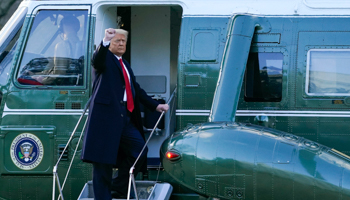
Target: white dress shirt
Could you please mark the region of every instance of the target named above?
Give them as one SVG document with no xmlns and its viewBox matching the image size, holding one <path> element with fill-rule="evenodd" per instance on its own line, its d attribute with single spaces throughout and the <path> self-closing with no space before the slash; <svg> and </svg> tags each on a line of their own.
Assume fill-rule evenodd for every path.
<svg viewBox="0 0 350 200">
<path fill-rule="evenodd" d="M 123 65 L 128 77 L 130 83 L 131 79 L 130 81 L 130 76 L 128 71 L 126 67 L 125 66 L 124 62 L 123 61 Z M 103 46 L 105 47 L 109 45 L 110 43 L 110 41 L 104 41 L 103 39 Z M 124 94 L 123 101 L 125 101 L 126 103 L 127 99 L 126 90 L 124 90 Z M 115 56 L 118 60 L 118 62 L 120 58 L 121 59 L 123 58 L 116 55 Z M 131 86 L 131 83 L 130 84 Z"/>
</svg>

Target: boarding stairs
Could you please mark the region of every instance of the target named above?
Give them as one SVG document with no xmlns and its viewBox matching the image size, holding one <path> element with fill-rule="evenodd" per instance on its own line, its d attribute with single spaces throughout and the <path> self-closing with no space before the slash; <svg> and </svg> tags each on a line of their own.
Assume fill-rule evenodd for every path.
<svg viewBox="0 0 350 200">
<path fill-rule="evenodd" d="M 146 149 L 148 143 L 157 127 L 165 112 L 163 111 L 160 116 L 148 138 L 144 146 L 132 167 L 130 168 L 129 175 L 128 195 L 126 200 L 130 200 L 131 193 L 132 187 L 135 192 L 135 199 L 140 200 L 169 200 L 172 192 L 172 186 L 168 183 L 162 183 L 155 181 L 135 181 L 134 172 L 135 166 L 144 150 Z M 56 183 L 59 191 L 58 199 L 64 200 L 62 191 L 66 182 L 68 175 L 74 159 L 73 158 L 70 164 L 62 186 L 59 179 L 57 170 L 59 162 L 61 161 L 63 154 L 66 150 L 74 135 L 78 127 L 90 104 L 91 98 L 90 98 L 86 105 L 84 110 L 75 127 L 68 142 L 53 169 L 53 187 L 52 200 L 55 200 Z M 85 185 L 83 189 L 78 198 L 78 200 L 94 200 L 93 186 L 93 182 L 89 180 Z M 176 88 L 175 88 L 167 103 L 168 105 L 176 93 Z M 74 152 L 73 157 L 74 158 L 76 154 L 79 144 L 78 143 Z M 86 120 L 81 133 L 85 130 L 87 119 Z M 79 139 L 79 143 L 82 139 L 82 134 L 81 134 Z"/>
<path fill-rule="evenodd" d="M 139 200 L 169 200 L 171 195 L 172 190 L 172 186 L 168 183 L 161 183 L 153 181 L 136 181 L 136 187 L 137 195 Z M 78 200 L 94 200 L 93 185 L 92 181 L 90 181 L 85 184 L 85 185 L 79 197 L 78 196 Z M 115 200 L 119 200 L 117 199 L 112 199 Z"/>
</svg>

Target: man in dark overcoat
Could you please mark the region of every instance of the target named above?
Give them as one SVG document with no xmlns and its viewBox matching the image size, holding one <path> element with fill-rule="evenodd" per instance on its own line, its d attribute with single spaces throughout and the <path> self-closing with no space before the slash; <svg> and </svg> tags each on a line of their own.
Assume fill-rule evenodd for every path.
<svg viewBox="0 0 350 200">
<path fill-rule="evenodd" d="M 107 200 L 112 199 L 111 190 L 114 191 L 113 198 L 126 198 L 129 176 L 129 171 L 142 149 L 145 143 L 143 132 L 139 103 L 141 103 L 150 110 L 157 110 L 158 112 L 167 111 L 169 107 L 167 104 L 161 104 L 149 97 L 136 81 L 132 70 L 128 62 L 121 57 L 126 52 L 127 31 L 120 29 L 114 29 L 110 28 L 105 30 L 105 37 L 94 53 L 92 63 L 95 76 L 87 126 L 85 134 L 81 158 L 84 162 L 91 162 L 93 165 L 93 184 L 95 199 Z M 134 174 L 136 176 L 147 156 L 147 147 L 135 167 Z M 118 165 L 118 176 L 112 180 L 112 168 Z"/>
</svg>

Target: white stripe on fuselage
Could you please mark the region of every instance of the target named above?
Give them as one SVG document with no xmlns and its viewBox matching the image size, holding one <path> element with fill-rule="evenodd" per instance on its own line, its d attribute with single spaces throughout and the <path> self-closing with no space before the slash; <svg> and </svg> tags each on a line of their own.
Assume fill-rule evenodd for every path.
<svg viewBox="0 0 350 200">
<path fill-rule="evenodd" d="M 261 115 L 265 116 L 300 117 L 350 117 L 350 111 L 306 111 L 284 110 L 237 110 L 236 116 L 257 116 Z M 5 104 L 4 110 L 2 116 L 3 117 L 7 115 L 80 115 L 83 113 L 83 109 L 11 109 Z M 182 110 L 178 109 L 180 110 L 176 110 L 176 116 L 210 116 L 210 110 Z"/>
<path fill-rule="evenodd" d="M 257 116 L 261 115 L 266 116 L 276 116 L 295 117 L 350 117 L 350 111 L 306 111 L 284 110 L 237 110 L 236 115 L 237 116 Z M 176 113 L 177 116 L 209 116 L 210 114 L 210 110 L 177 110 Z"/>
<path fill-rule="evenodd" d="M 5 104 L 4 109 L 2 116 L 3 117 L 7 115 L 80 115 L 83 113 L 83 109 L 12 109 L 8 108 L 7 104 Z"/>
</svg>

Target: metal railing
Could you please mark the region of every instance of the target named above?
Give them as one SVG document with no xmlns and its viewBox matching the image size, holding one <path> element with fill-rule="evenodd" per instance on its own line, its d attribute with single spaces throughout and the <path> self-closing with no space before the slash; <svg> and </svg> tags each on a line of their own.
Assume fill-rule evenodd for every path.
<svg viewBox="0 0 350 200">
<path fill-rule="evenodd" d="M 63 183 L 61 187 L 58 175 L 57 169 L 60 162 L 64 153 L 65 152 L 75 133 L 91 102 L 91 96 L 84 109 L 82 114 L 79 119 L 69 139 L 58 160 L 56 164 L 53 169 L 53 185 L 52 200 L 55 200 L 55 195 L 56 181 L 59 192 L 58 200 L 59 199 L 65 200 L 64 199 L 63 194 L 62 192 L 69 174 L 73 161 L 81 140 L 84 131 L 88 120 L 88 116 L 84 124 L 79 140 L 77 144 L 66 175 Z M 159 123 L 165 113 L 163 110 L 159 118 L 145 144 L 139 155 L 133 165 L 130 169 L 130 174 L 127 199 L 129 200 L 130 198 L 131 184 L 132 181 L 136 197 L 138 199 L 137 193 L 136 190 L 136 185 L 133 173 L 135 166 L 139 159 L 142 153 L 145 149 L 155 130 L 156 130 Z M 168 105 L 171 100 L 172 100 L 176 93 L 176 86 L 167 103 Z"/>
<path fill-rule="evenodd" d="M 57 181 L 57 186 L 59 190 L 60 195 L 59 193 L 58 199 L 60 198 L 63 200 L 64 200 L 63 194 L 62 191 L 66 182 L 71 167 L 74 160 L 73 158 L 74 158 L 78 148 L 84 131 L 88 120 L 86 118 L 86 120 L 81 133 L 80 136 L 79 140 L 77 144 L 72 158 L 63 183 L 62 188 L 61 186 L 58 175 L 57 169 L 58 165 L 61 160 L 63 155 L 72 139 L 79 125 L 87 110 L 89 106 L 91 101 L 91 96 L 84 109 L 82 114 L 79 119 L 69 139 L 58 160 L 56 164 L 53 169 L 53 185 L 52 200 L 55 200 L 55 185 Z"/>
<path fill-rule="evenodd" d="M 130 200 L 131 186 L 132 183 L 136 199 L 139 200 L 136 190 L 136 184 L 134 176 L 134 172 L 135 166 L 137 163 L 151 138 L 159 123 L 163 116 L 164 116 L 165 112 L 163 110 L 162 112 L 152 131 L 144 145 L 136 160 L 132 166 L 129 171 L 129 178 L 128 189 L 127 200 Z M 176 89 L 176 86 L 175 88 L 167 103 L 168 104 L 169 104 L 174 96 L 175 96 L 177 87 Z"/>
</svg>

